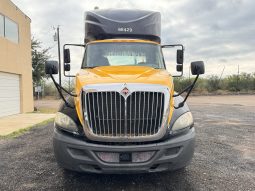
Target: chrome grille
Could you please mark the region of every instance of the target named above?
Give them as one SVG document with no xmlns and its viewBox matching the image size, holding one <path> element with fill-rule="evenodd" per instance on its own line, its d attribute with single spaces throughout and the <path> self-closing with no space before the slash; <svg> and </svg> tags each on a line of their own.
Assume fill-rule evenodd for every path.
<svg viewBox="0 0 255 191">
<path fill-rule="evenodd" d="M 163 92 L 159 92 L 137 91 L 133 92 L 126 97 L 122 96 L 119 92 L 115 91 L 98 91 L 94 92 L 83 92 L 83 100 L 85 100 L 85 104 L 83 104 L 83 108 L 85 108 L 87 117 L 87 123 L 93 134 L 100 136 L 111 137 L 135 137 L 148 136 L 152 135 L 157 134 L 161 126 L 163 117 L 165 97 Z"/>
</svg>

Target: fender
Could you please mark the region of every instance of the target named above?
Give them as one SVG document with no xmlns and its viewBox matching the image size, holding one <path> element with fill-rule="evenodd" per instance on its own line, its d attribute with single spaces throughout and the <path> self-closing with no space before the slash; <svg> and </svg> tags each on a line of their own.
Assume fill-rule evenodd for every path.
<svg viewBox="0 0 255 191">
<path fill-rule="evenodd" d="M 175 121 L 183 114 L 190 111 L 190 110 L 186 102 L 185 102 L 183 107 L 177 108 L 179 109 L 174 109 L 173 113 L 169 126 L 170 128 L 168 129 L 171 129 Z M 179 103 L 183 102 L 184 98 L 181 96 L 176 96 L 178 97 L 174 97 L 174 101 L 175 105 L 179 105 Z"/>
<path fill-rule="evenodd" d="M 178 109 L 174 109 L 171 120 L 169 124 L 169 127 L 166 134 L 161 140 L 164 140 L 170 138 L 171 136 L 175 136 L 176 135 L 171 135 L 170 132 L 172 128 L 173 125 L 178 118 L 185 113 L 190 111 L 190 110 L 187 103 L 185 102 L 183 106 L 184 107 L 179 107 Z M 174 97 L 174 101 L 175 105 L 179 106 L 179 103 L 183 102 L 184 98 L 183 97 L 179 95 L 180 96 Z"/>
</svg>

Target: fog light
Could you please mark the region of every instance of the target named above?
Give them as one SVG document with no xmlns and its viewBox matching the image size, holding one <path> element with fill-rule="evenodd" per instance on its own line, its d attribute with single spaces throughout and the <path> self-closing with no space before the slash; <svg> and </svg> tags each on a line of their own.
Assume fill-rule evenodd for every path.
<svg viewBox="0 0 255 191">
<path fill-rule="evenodd" d="M 155 151 L 150 151 L 146 152 L 134 152 L 132 155 L 132 162 L 137 163 L 141 162 L 145 162 L 151 159 L 154 155 Z"/>
<path fill-rule="evenodd" d="M 107 152 L 98 152 L 96 153 L 97 155 L 102 161 L 107 162 L 114 163 L 118 163 L 119 161 L 119 153 Z"/>
</svg>

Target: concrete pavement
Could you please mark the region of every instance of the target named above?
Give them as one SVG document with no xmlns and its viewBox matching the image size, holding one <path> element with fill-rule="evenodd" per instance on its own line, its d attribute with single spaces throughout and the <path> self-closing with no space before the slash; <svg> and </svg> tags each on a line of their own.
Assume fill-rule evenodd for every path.
<svg viewBox="0 0 255 191">
<path fill-rule="evenodd" d="M 23 114 L 20 114 L 8 116 L 0 118 L 0 136 L 5 136 L 12 133 L 17 131 L 23 129 L 33 126 L 46 120 L 48 120 L 55 117 L 55 114 L 51 114 L 33 113 L 27 113 Z"/>
</svg>

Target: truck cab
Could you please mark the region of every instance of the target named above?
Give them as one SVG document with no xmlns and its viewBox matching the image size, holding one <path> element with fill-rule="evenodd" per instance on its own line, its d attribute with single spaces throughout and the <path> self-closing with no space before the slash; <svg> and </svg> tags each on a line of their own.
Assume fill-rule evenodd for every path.
<svg viewBox="0 0 255 191">
<path fill-rule="evenodd" d="M 194 82 L 182 92 L 178 94 L 174 90 L 173 76 L 167 71 L 162 51 L 163 47 L 181 47 L 177 52 L 177 71 L 183 72 L 183 46 L 178 44 L 164 46 L 160 44 L 161 39 L 160 35 L 161 31 L 160 12 L 136 10 L 114 9 L 98 10 L 90 11 L 85 14 L 85 37 L 84 44 L 69 44 L 64 46 L 64 72 L 70 71 L 70 51 L 66 46 L 84 46 L 84 55 L 80 70 L 75 76 L 75 92 L 68 92 L 55 81 L 53 75 L 58 73 L 58 62 L 50 61 L 46 63 L 46 73 L 50 75 L 63 100 L 55 119 L 54 127 L 53 144 L 55 156 L 58 163 L 63 168 L 82 172 L 105 173 L 129 173 L 152 172 L 181 169 L 188 165 L 194 153 L 195 135 L 193 118 L 188 106 L 185 102 L 199 75 L 204 73 L 203 61 L 193 62 L 191 66 L 193 74 L 197 76 Z M 184 99 L 180 94 L 186 91 L 188 92 Z M 63 92 L 68 93 L 69 97 L 64 97 Z"/>
</svg>

